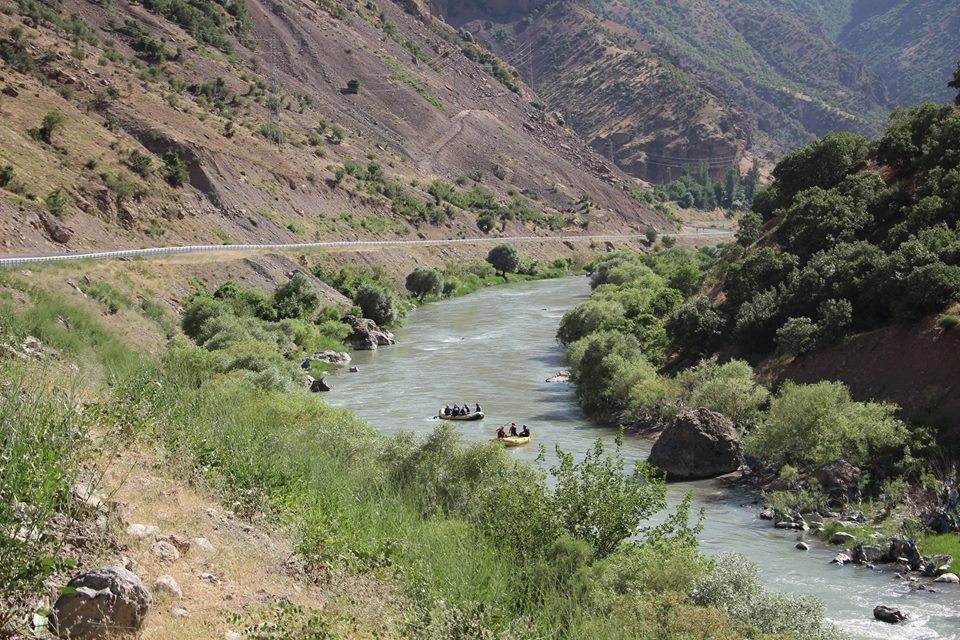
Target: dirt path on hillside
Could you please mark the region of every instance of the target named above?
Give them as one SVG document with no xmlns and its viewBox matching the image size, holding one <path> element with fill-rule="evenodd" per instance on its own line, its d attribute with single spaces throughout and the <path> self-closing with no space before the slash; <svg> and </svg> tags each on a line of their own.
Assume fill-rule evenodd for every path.
<svg viewBox="0 0 960 640">
<path fill-rule="evenodd" d="M 450 128 L 432 145 L 428 148 L 424 157 L 418 161 L 418 168 L 422 173 L 429 174 L 433 172 L 433 158 L 440 152 L 458 136 L 463 132 L 464 124 L 464 119 L 468 116 L 485 110 L 476 110 L 466 109 L 461 111 L 451 119 Z"/>
</svg>

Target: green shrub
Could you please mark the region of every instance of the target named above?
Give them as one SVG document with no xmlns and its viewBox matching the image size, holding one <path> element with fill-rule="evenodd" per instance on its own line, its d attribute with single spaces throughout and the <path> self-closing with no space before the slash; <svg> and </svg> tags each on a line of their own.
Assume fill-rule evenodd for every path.
<svg viewBox="0 0 960 640">
<path fill-rule="evenodd" d="M 824 604 L 812 596 L 789 596 L 765 591 L 760 580 L 758 567 L 743 556 L 726 554 L 718 557 L 714 568 L 698 581 L 693 591 L 693 600 L 702 606 L 719 608 L 729 614 L 733 619 L 751 626 L 761 632 L 781 637 L 787 636 L 815 640 L 839 640 L 844 637 L 836 627 L 825 621 Z"/>
<path fill-rule="evenodd" d="M 684 371 L 677 376 L 677 381 L 684 390 L 685 405 L 692 408 L 703 407 L 722 414 L 732 419 L 736 423 L 753 422 L 760 414 L 760 408 L 767 401 L 769 394 L 766 388 L 757 382 L 753 370 L 748 363 L 741 360 L 732 360 L 720 365 L 715 358 L 700 361 L 697 366 Z"/>
<path fill-rule="evenodd" d="M 171 186 L 179 187 L 188 181 L 189 178 L 186 164 L 179 154 L 173 151 L 169 151 L 162 157 L 164 165 L 162 170 L 164 178 Z"/>
<path fill-rule="evenodd" d="M 138 150 L 132 150 L 128 156 L 127 163 L 133 172 L 144 178 L 148 178 L 153 173 L 153 163 L 152 158 L 148 155 L 143 153 Z"/>
<path fill-rule="evenodd" d="M 777 330 L 776 338 L 779 349 L 782 353 L 794 355 L 801 354 L 811 350 L 816 346 L 819 333 L 819 327 L 805 316 L 798 318 L 789 318 L 781 328 Z"/>
<path fill-rule="evenodd" d="M 417 268 L 407 276 L 405 285 L 407 290 L 417 297 L 422 302 L 425 296 L 429 294 L 439 294 L 443 288 L 443 277 L 437 270 L 428 268 Z"/>
<path fill-rule="evenodd" d="M 15 173 L 14 168 L 10 165 L 5 165 L 0 168 L 0 189 L 5 187 L 13 180 Z"/>
<path fill-rule="evenodd" d="M 28 386 L 20 376 L 7 370 L 4 376 L 8 383 L 0 386 L 0 456 L 4 468 L 0 479 L 0 581 L 4 586 L 5 603 L 0 615 L 0 631 L 16 619 L 25 619 L 34 609 L 34 599 L 47 591 L 45 580 L 69 565 L 64 548 L 66 539 L 80 514 L 80 503 L 74 498 L 73 489 L 80 477 L 86 454 L 90 453 L 85 444 L 91 428 L 90 420 L 74 410 L 72 398 L 59 394 L 41 393 Z M 97 477 L 87 478 L 88 491 L 97 487 Z"/>
<path fill-rule="evenodd" d="M 61 217 L 65 214 L 66 209 L 70 202 L 70 198 L 64 190 L 60 188 L 55 188 L 49 192 L 44 201 L 46 207 L 50 213 L 57 217 Z"/>
<path fill-rule="evenodd" d="M 880 455 L 901 449 L 907 442 L 907 431 L 903 423 L 893 416 L 897 406 L 888 404 L 853 402 L 846 386 L 837 382 L 822 382 L 811 385 L 798 385 L 788 382 L 771 402 L 769 412 L 761 424 L 745 438 L 745 448 L 752 454 L 777 466 L 789 464 L 805 469 L 815 467 L 844 457 L 857 465 L 864 466 L 878 461 Z"/>
<path fill-rule="evenodd" d="M 379 326 L 392 326 L 402 318 L 402 311 L 396 298 L 392 291 L 381 285 L 371 282 L 365 282 L 358 288 L 353 300 L 362 310 L 364 317 L 374 320 Z"/>
</svg>

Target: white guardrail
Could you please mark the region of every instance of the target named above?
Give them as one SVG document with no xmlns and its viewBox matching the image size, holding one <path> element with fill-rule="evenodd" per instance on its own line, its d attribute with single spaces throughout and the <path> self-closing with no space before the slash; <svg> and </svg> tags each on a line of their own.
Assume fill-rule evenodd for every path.
<svg viewBox="0 0 960 640">
<path fill-rule="evenodd" d="M 215 252 L 274 251 L 315 249 L 414 246 L 526 242 L 562 242 L 607 241 L 641 238 L 646 236 L 640 233 L 620 235 L 573 236 L 542 236 L 496 237 L 436 240 L 350 241 L 274 244 L 236 244 L 163 247 L 82 253 L 23 256 L 0 256 L 0 268 L 40 263 L 87 260 L 100 260 L 132 258 L 148 258 L 184 254 Z M 678 237 L 702 237 L 706 235 L 726 235 L 722 232 L 699 230 L 694 233 L 669 233 L 660 235 Z"/>
</svg>

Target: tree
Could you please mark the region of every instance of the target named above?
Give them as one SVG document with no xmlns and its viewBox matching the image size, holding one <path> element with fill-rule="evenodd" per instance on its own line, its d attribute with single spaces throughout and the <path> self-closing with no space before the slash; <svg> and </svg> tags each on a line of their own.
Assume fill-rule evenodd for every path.
<svg viewBox="0 0 960 640">
<path fill-rule="evenodd" d="M 746 258 L 733 263 L 728 269 L 723 285 L 729 305 L 735 309 L 753 298 L 759 293 L 777 285 L 785 279 L 799 264 L 797 257 L 792 254 L 769 247 L 761 247 L 748 254 Z"/>
<path fill-rule="evenodd" d="M 720 335 L 723 324 L 722 319 L 706 298 L 700 297 L 695 301 L 682 307 L 671 315 L 665 325 L 671 346 L 675 351 L 685 356 L 699 356 L 709 352 L 713 347 Z"/>
<path fill-rule="evenodd" d="M 673 248 L 677 243 L 676 237 L 672 236 L 662 236 L 661 241 L 664 247 L 668 249 Z"/>
<path fill-rule="evenodd" d="M 752 203 L 755 195 L 759 187 L 760 181 L 760 165 L 758 160 L 754 160 L 750 170 L 745 178 L 744 191 L 744 197 L 748 203 Z"/>
<path fill-rule="evenodd" d="M 371 319 L 379 325 L 384 326 L 390 326 L 399 320 L 401 313 L 396 298 L 393 293 L 384 287 L 374 282 L 365 282 L 359 286 L 353 300 L 360 308 L 364 317 Z"/>
<path fill-rule="evenodd" d="M 432 293 L 439 293 L 443 287 L 443 277 L 436 269 L 428 268 L 417 268 L 407 276 L 405 285 L 407 290 L 416 295 L 421 303 L 426 295 Z"/>
<path fill-rule="evenodd" d="M 188 180 L 188 173 L 186 164 L 179 154 L 173 151 L 169 151 L 163 155 L 164 166 L 163 171 L 164 178 L 171 186 L 178 187 L 182 186 Z"/>
<path fill-rule="evenodd" d="M 309 320 L 319 306 L 320 300 L 319 294 L 304 274 L 298 272 L 285 283 L 279 286 L 274 293 L 274 305 L 277 311 L 278 318 L 282 319 L 289 318 L 301 318 Z"/>
<path fill-rule="evenodd" d="M 47 113 L 43 118 L 39 132 L 40 137 L 46 144 L 52 144 L 52 139 L 54 132 L 62 128 L 65 120 L 61 112 L 55 110 Z"/>
<path fill-rule="evenodd" d="M 507 274 L 516 272 L 521 263 L 521 257 L 518 251 L 512 245 L 502 244 L 491 249 L 487 256 L 486 261 L 492 265 L 496 271 L 497 275 L 501 275 L 507 280 Z"/>
<path fill-rule="evenodd" d="M 735 200 L 736 200 L 736 192 L 739 179 L 739 173 L 735 168 L 731 168 L 727 173 L 725 177 L 724 197 L 723 204 L 725 208 L 732 208 Z"/>
<path fill-rule="evenodd" d="M 659 234 L 656 228 L 651 225 L 648 225 L 645 231 L 645 236 L 649 244 L 655 243 L 657 239 Z"/>
<path fill-rule="evenodd" d="M 781 351 L 786 354 L 797 355 L 811 350 L 816 346 L 819 328 L 809 317 L 791 317 L 777 330 L 776 335 L 777 344 Z"/>
<path fill-rule="evenodd" d="M 741 216 L 736 234 L 737 242 L 743 246 L 748 247 L 757 241 L 761 237 L 763 221 L 761 215 L 753 211 L 748 211 Z"/>
<path fill-rule="evenodd" d="M 562 525 L 572 537 L 591 544 L 598 558 L 606 557 L 614 551 L 621 542 L 639 533 L 643 522 L 666 506 L 666 490 L 664 482 L 656 478 L 651 468 L 645 462 L 638 462 L 633 474 L 626 474 L 624 461 L 620 453 L 622 439 L 619 435 L 615 440 L 616 448 L 612 454 L 606 452 L 602 442 L 599 438 L 580 463 L 575 463 L 572 455 L 557 448 L 558 464 L 550 470 L 557 483 L 553 500 Z"/>
<path fill-rule="evenodd" d="M 902 422 L 894 417 L 896 405 L 853 402 L 846 386 L 838 382 L 822 382 L 811 385 L 798 385 L 788 381 L 772 401 L 765 420 L 744 438 L 746 450 L 766 462 L 776 465 L 790 464 L 802 468 L 810 468 L 845 457 L 858 466 L 868 464 L 877 453 L 901 448 L 907 440 L 907 431 Z"/>
<path fill-rule="evenodd" d="M 849 133 L 834 133 L 784 157 L 772 172 L 776 182 L 777 207 L 787 206 L 796 194 L 812 187 L 830 189 L 840 182 L 853 166 L 867 157 L 869 150 L 868 142 L 864 137 Z"/>
<path fill-rule="evenodd" d="M 784 221 L 778 231 L 790 251 L 802 257 L 808 257 L 821 250 L 829 248 L 840 242 L 852 242 L 873 223 L 873 218 L 867 210 L 866 203 L 849 196 L 841 194 L 839 190 L 825 190 L 818 187 L 813 187 L 798 194 L 784 214 Z"/>
<path fill-rule="evenodd" d="M 358 94 L 360 89 L 361 84 L 358 79 L 352 79 L 347 82 L 347 92 L 353 94 Z"/>
</svg>

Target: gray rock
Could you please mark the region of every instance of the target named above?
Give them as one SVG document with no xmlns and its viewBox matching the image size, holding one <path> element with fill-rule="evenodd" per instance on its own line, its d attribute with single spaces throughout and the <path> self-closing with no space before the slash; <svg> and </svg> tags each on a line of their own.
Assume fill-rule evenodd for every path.
<svg viewBox="0 0 960 640">
<path fill-rule="evenodd" d="M 774 516 L 774 512 L 773 509 L 767 508 L 762 510 L 761 510 L 758 516 L 760 519 L 767 520 L 773 520 Z"/>
<path fill-rule="evenodd" d="M 571 379 L 570 373 L 567 371 L 558 371 L 556 374 L 546 379 L 546 383 L 569 383 Z"/>
<path fill-rule="evenodd" d="M 778 529 L 799 530 L 803 530 L 804 526 L 803 523 L 794 522 L 788 521 L 782 521 L 775 523 L 774 527 Z"/>
<path fill-rule="evenodd" d="M 361 318 L 351 315 L 346 315 L 341 320 L 351 326 L 352 332 L 349 338 L 354 349 L 359 350 L 374 350 L 381 346 L 390 345 L 395 343 L 394 337 L 392 333 L 379 327 L 374 321 L 366 318 Z"/>
<path fill-rule="evenodd" d="M 140 540 L 147 539 L 152 539 L 159 535 L 160 529 L 154 525 L 132 524 L 127 527 L 126 532 L 130 537 Z"/>
<path fill-rule="evenodd" d="M 830 538 L 829 542 L 832 544 L 845 544 L 853 541 L 857 538 L 855 536 L 849 533 L 842 531 L 836 531 Z"/>
<path fill-rule="evenodd" d="M 907 617 L 901 610 L 880 605 L 874 608 L 874 617 L 878 620 L 892 624 L 896 624 L 904 621 Z"/>
<path fill-rule="evenodd" d="M 360 370 L 359 367 L 355 366 L 351 366 L 349 369 L 349 372 L 353 373 L 357 373 L 361 371 Z"/>
<path fill-rule="evenodd" d="M 854 556 L 858 562 L 865 563 L 871 563 L 882 562 L 888 553 L 883 549 L 877 546 L 869 545 L 858 545 L 854 550 Z"/>
<path fill-rule="evenodd" d="M 806 542 L 800 541 L 795 546 L 796 549 L 803 551 L 808 551 L 810 547 L 809 546 Z"/>
<path fill-rule="evenodd" d="M 934 582 L 939 583 L 960 584 L 960 577 L 953 573 L 945 573 L 935 579 Z"/>
<path fill-rule="evenodd" d="M 158 540 L 168 542 L 172 545 L 179 551 L 181 555 L 186 555 L 189 551 L 191 547 L 191 542 L 183 536 L 176 534 L 171 534 L 169 535 L 158 538 Z"/>
<path fill-rule="evenodd" d="M 845 553 L 839 553 L 832 559 L 831 563 L 836 565 L 842 566 L 851 562 L 852 560 L 850 556 Z"/>
<path fill-rule="evenodd" d="M 74 640 L 110 640 L 133 639 L 138 637 L 151 604 L 150 593 L 138 577 L 125 569 L 118 567 L 96 569 L 75 577 L 67 584 L 68 592 L 60 596 L 54 605 L 54 628 L 59 637 Z"/>
<path fill-rule="evenodd" d="M 202 537 L 190 539 L 191 547 L 203 553 L 215 553 L 216 550 L 213 544 L 207 539 Z"/>
<path fill-rule="evenodd" d="M 848 461 L 843 459 L 827 463 L 813 471 L 812 475 L 818 481 L 825 492 L 832 497 L 847 496 L 852 490 L 856 488 L 861 476 L 860 469 Z"/>
<path fill-rule="evenodd" d="M 652 448 L 648 461 L 666 473 L 667 480 L 686 480 L 711 478 L 735 471 L 740 467 L 742 460 L 742 451 L 734 423 L 724 416 L 704 408 L 680 413 L 664 431 Z"/>
<path fill-rule="evenodd" d="M 343 365 L 348 364 L 352 359 L 350 355 L 346 352 L 328 351 L 324 351 L 313 354 L 304 360 L 301 365 L 305 370 L 309 368 L 311 362 L 316 361 L 332 364 Z"/>
<path fill-rule="evenodd" d="M 181 555 L 179 550 L 174 545 L 167 541 L 163 540 L 159 540 L 154 542 L 151 548 L 151 552 L 159 559 L 164 562 L 174 562 L 180 559 Z"/>
<path fill-rule="evenodd" d="M 331 390 L 331 386 L 323 380 L 313 380 L 310 384 L 309 390 L 314 393 L 327 392 Z"/>
<path fill-rule="evenodd" d="M 178 599 L 182 598 L 182 589 L 174 578 L 169 575 L 161 575 L 154 581 L 154 592 L 163 592 Z"/>
<path fill-rule="evenodd" d="M 183 608 L 173 608 L 170 613 L 176 618 L 187 618 L 191 616 L 188 610 Z"/>
</svg>

